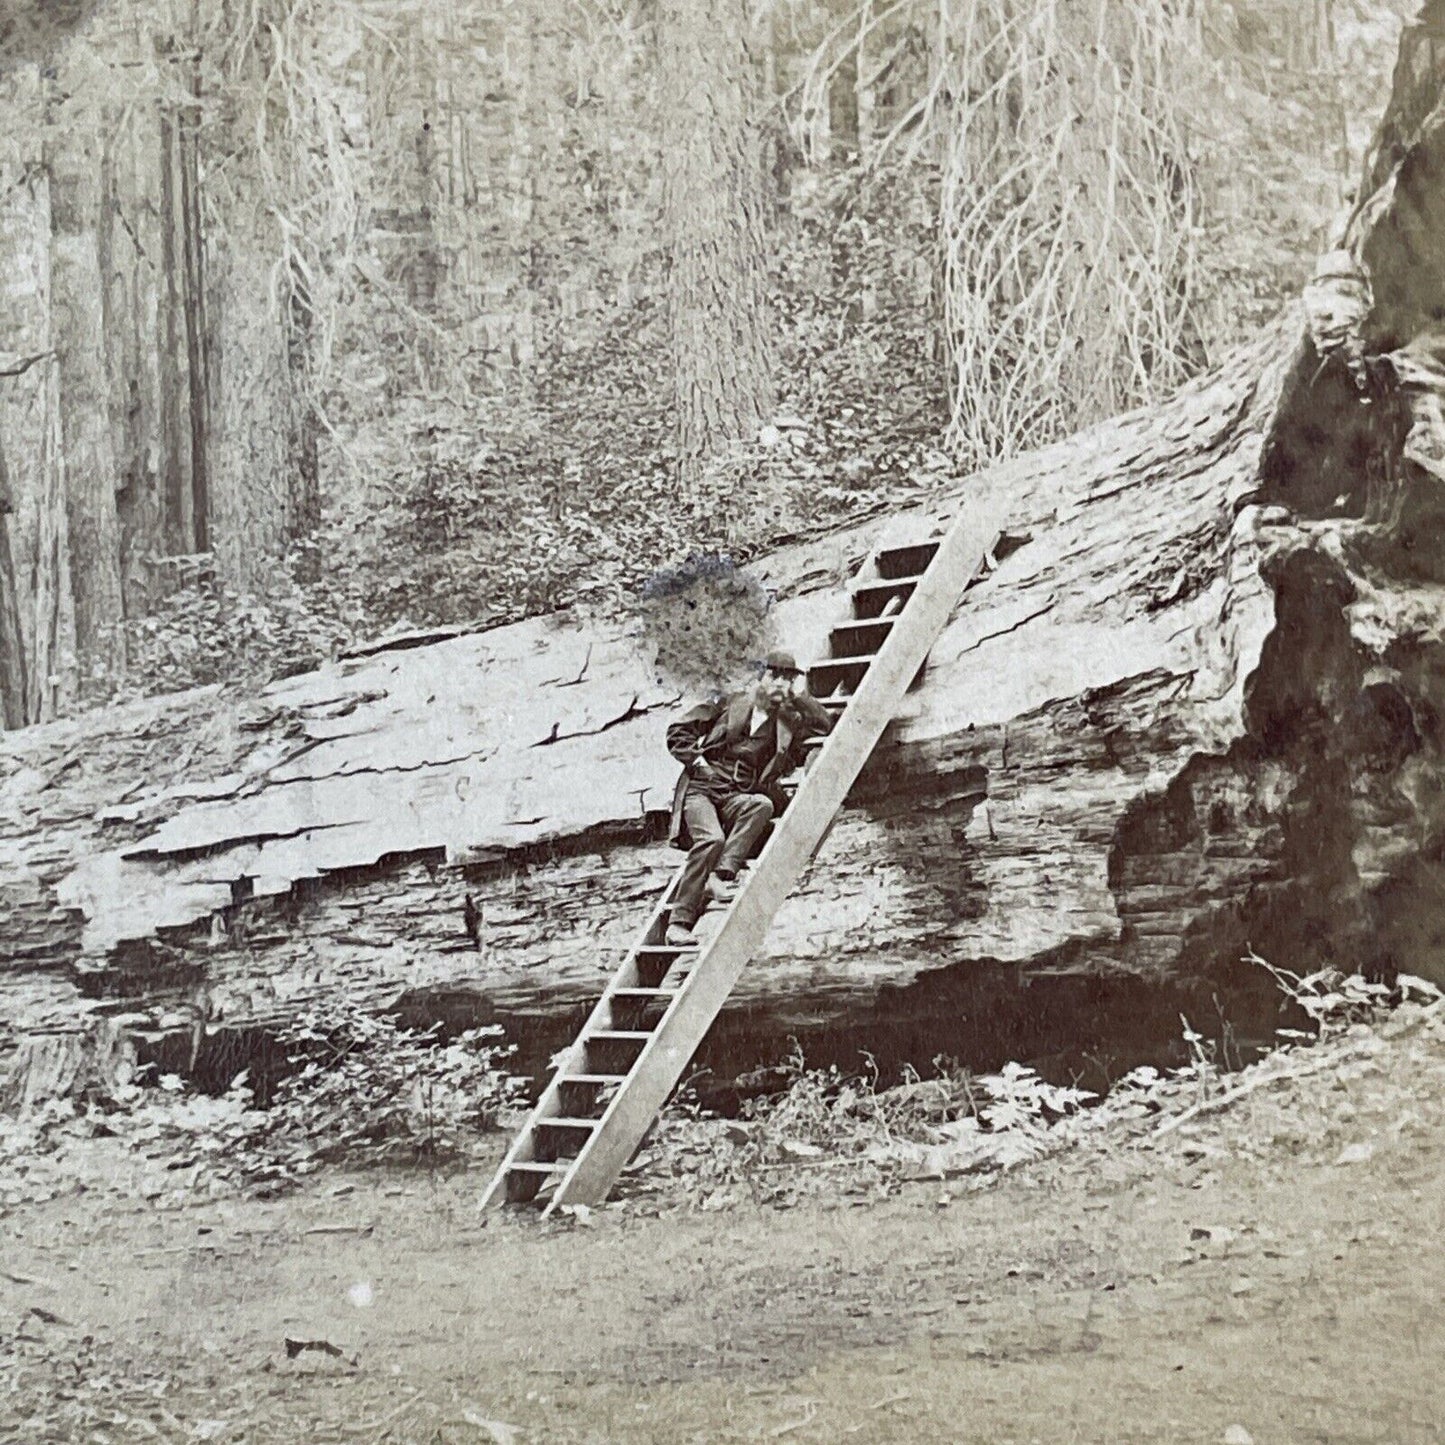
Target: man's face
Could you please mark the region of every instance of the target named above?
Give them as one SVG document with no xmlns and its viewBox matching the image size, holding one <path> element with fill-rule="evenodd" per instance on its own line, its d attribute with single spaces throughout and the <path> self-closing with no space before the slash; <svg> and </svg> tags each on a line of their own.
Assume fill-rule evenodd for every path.
<svg viewBox="0 0 1445 1445">
<path fill-rule="evenodd" d="M 765 669 L 755 689 L 755 695 L 758 705 L 769 712 L 775 711 L 791 692 L 794 680 L 794 674 Z"/>
</svg>

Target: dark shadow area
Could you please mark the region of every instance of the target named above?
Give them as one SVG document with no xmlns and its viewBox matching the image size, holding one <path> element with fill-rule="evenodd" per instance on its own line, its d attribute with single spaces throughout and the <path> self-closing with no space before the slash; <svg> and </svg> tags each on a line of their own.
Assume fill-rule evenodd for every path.
<svg viewBox="0 0 1445 1445">
<path fill-rule="evenodd" d="M 247 1082 L 260 1108 L 271 1105 L 278 1082 L 293 1070 L 286 1049 L 270 1031 L 255 1027 L 235 1027 L 201 1035 L 186 1031 L 171 1032 L 157 1039 L 137 1038 L 137 1065 L 152 1067 L 156 1075 L 176 1074 L 187 1079 L 195 1088 L 212 1095 L 225 1095 L 241 1072 L 247 1071 Z"/>
<path fill-rule="evenodd" d="M 734 1114 L 745 1099 L 776 1091 L 788 1081 L 784 1061 L 800 1048 L 807 1068 L 836 1067 L 845 1074 L 875 1077 L 880 1088 L 901 1082 L 909 1068 L 926 1078 L 936 1072 L 936 1060 L 986 1074 L 1013 1060 L 1033 1068 L 1048 1081 L 1103 1092 L 1134 1067 L 1175 1068 L 1189 1061 L 1183 1020 L 1200 1035 L 1223 1068 L 1241 1068 L 1271 1046 L 1278 1028 L 1306 1023 L 1263 969 L 1241 962 L 1208 978 L 1157 983 L 1135 978 L 1059 974 L 1029 977 L 1012 965 L 977 962 L 935 970 L 903 988 L 882 990 L 874 1015 L 800 1030 L 759 1009 L 726 1009 L 716 1022 L 690 1070 L 691 1088 L 706 1109 Z M 509 1068 L 532 1079 L 535 1094 L 550 1075 L 551 1057 L 571 1042 L 587 1016 L 588 1006 L 542 1018 L 503 1013 L 477 992 L 460 989 L 405 995 L 391 1013 L 401 1027 L 437 1031 L 442 1042 L 467 1029 L 497 1023 L 518 1048 Z M 185 1076 L 206 1093 L 224 1093 L 243 1068 L 261 1106 L 268 1104 L 291 1065 L 273 1033 L 252 1026 L 195 1035 L 187 1029 L 140 1047 L 140 1061 Z"/>
<path fill-rule="evenodd" d="M 1367 387 L 1363 392 L 1338 355 L 1323 360 L 1307 340 L 1296 360 L 1261 456 L 1258 491 L 1243 500 L 1283 505 L 1297 516 L 1315 518 L 1364 517 L 1372 496 L 1391 469 L 1403 438 L 1402 419 L 1379 369 L 1372 369 Z"/>
</svg>

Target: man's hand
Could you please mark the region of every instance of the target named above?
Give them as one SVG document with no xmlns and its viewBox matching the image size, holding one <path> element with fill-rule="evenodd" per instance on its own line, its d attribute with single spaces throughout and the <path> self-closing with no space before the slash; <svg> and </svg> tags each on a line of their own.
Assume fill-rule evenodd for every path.
<svg viewBox="0 0 1445 1445">
<path fill-rule="evenodd" d="M 799 705 L 799 701 L 810 696 L 805 674 L 799 674 L 792 682 L 780 705 L 780 710 L 792 719 L 803 715 L 803 711 Z"/>
<path fill-rule="evenodd" d="M 716 779 L 719 775 L 706 758 L 699 757 L 692 767 L 692 776 L 701 779 Z"/>
</svg>

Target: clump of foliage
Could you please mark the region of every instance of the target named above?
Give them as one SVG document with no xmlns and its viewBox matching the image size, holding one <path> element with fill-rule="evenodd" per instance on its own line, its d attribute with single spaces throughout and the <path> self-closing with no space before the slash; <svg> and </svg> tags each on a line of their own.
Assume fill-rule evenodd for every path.
<svg viewBox="0 0 1445 1445">
<path fill-rule="evenodd" d="M 96 1135 L 115 1138 L 150 1158 L 167 1157 L 169 1169 L 196 1168 L 196 1183 L 243 1185 L 266 1195 L 282 1193 L 325 1166 L 437 1164 L 466 1159 L 522 1103 L 525 1081 L 508 1072 L 512 1050 L 497 1027 L 476 1028 L 443 1038 L 439 1026 L 416 1031 L 342 1001 L 301 1012 L 276 1033 L 287 1064 L 263 1108 L 246 1069 L 221 1096 L 198 1092 L 176 1073 L 152 1078 L 150 1068 L 118 1067 L 104 1080 L 88 1070 L 68 1096 L 48 1100 L 11 1121 L 0 1115 L 0 1160 L 31 1159 L 65 1150 L 67 1143 Z"/>
<path fill-rule="evenodd" d="M 1049 1083 L 1031 1069 L 1013 1062 L 994 1075 L 974 1075 L 951 1060 L 935 1059 L 935 1076 L 926 1080 L 909 1070 L 902 1085 L 880 1090 L 877 1074 L 845 1075 L 837 1066 L 810 1070 L 798 1047 L 777 1071 L 783 1085 L 778 1092 L 747 1101 L 737 1122 L 704 1119 L 694 1104 L 675 1105 L 655 1136 L 647 1161 L 655 1172 L 669 1171 L 703 1207 L 719 1207 L 746 1192 L 756 1201 L 785 1201 L 809 1188 L 800 1175 L 823 1187 L 864 1194 L 886 1193 L 907 1178 L 1010 1167 L 1042 1154 L 1056 1142 L 1054 1127 L 1096 1098 L 1088 1091 Z"/>
<path fill-rule="evenodd" d="M 299 542 L 285 562 L 274 565 L 254 590 L 237 590 L 218 575 L 208 554 L 168 560 L 171 586 L 148 613 L 128 619 L 120 629 L 130 665 L 125 686 L 112 689 L 112 696 L 177 690 L 214 683 L 248 685 L 312 669 L 367 632 L 371 620 L 359 596 L 358 582 L 342 573 L 319 575 L 316 540 Z"/>
<path fill-rule="evenodd" d="M 1413 993 L 1439 996 L 1433 985 L 1409 975 L 1397 975 L 1394 987 L 1358 974 L 1347 975 L 1332 965 L 1304 975 L 1274 964 L 1251 951 L 1246 957 L 1249 962 L 1268 971 L 1285 995 L 1308 1019 L 1314 1032 L 1286 1029 L 1279 1032 L 1286 1038 L 1328 1037 L 1344 1031 L 1354 1024 L 1369 1022 L 1387 1007 L 1394 996 L 1407 998 Z"/>
<path fill-rule="evenodd" d="M 503 1067 L 512 1050 L 497 1027 L 473 1028 L 444 1040 L 439 1024 L 425 1030 L 405 1030 L 387 1015 L 374 1015 L 348 1005 L 330 1004 L 308 1010 L 287 1025 L 279 1037 L 292 1068 L 280 1081 L 266 1110 L 256 1110 L 245 1074 L 239 1076 L 226 1097 L 238 1105 L 237 1119 L 244 1121 L 232 1143 L 244 1159 L 247 1179 L 285 1184 L 326 1164 L 437 1161 L 464 1157 L 478 1136 L 492 1129 L 520 1102 L 522 1082 Z"/>
</svg>

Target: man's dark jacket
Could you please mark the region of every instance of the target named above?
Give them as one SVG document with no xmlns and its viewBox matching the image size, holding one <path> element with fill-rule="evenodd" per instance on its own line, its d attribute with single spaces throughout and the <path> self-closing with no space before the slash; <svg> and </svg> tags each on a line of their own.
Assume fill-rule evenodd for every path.
<svg viewBox="0 0 1445 1445">
<path fill-rule="evenodd" d="M 669 840 L 677 848 L 691 847 L 684 816 L 683 802 L 697 761 L 722 759 L 730 744 L 743 737 L 749 730 L 754 703 L 752 691 L 743 691 L 694 707 L 666 731 L 667 748 L 684 766 L 674 792 Z M 769 795 L 779 813 L 787 801 L 777 783 L 802 764 L 805 740 L 831 732 L 834 722 L 832 715 L 807 693 L 791 695 L 777 713 L 777 747 L 773 755 L 762 767 L 753 791 Z"/>
</svg>

